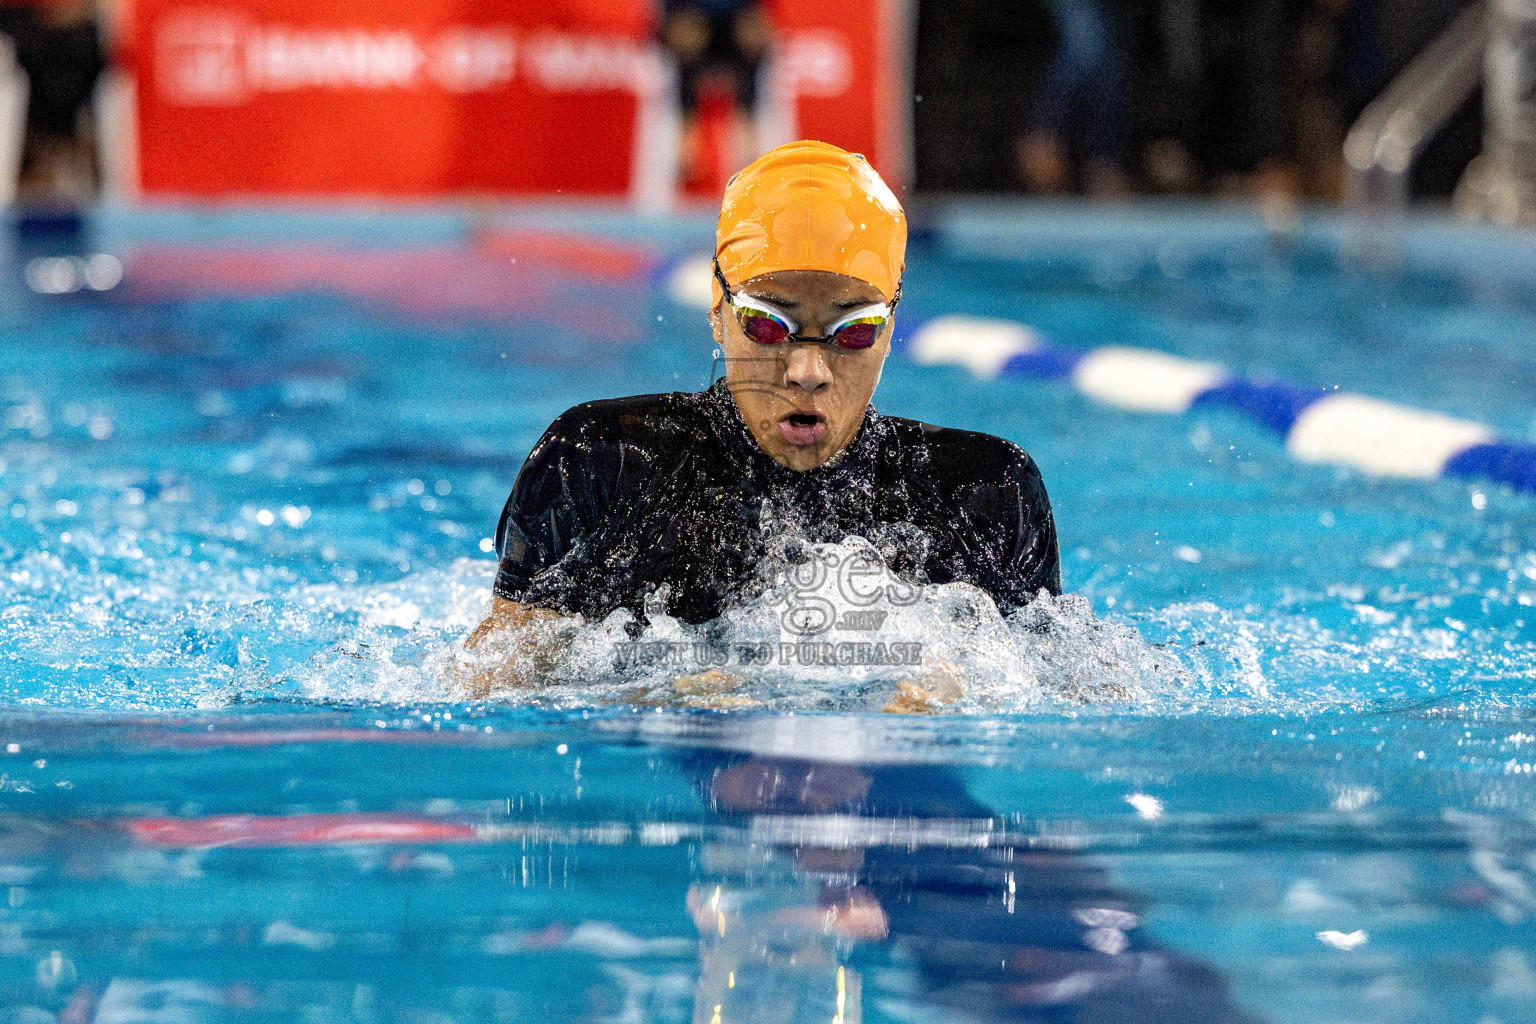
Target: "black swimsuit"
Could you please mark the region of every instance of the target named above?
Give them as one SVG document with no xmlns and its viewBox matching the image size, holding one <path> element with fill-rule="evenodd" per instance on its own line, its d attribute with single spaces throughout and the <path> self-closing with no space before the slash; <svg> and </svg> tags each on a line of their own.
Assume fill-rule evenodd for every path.
<svg viewBox="0 0 1536 1024">
<path fill-rule="evenodd" d="M 837 542 L 855 534 L 872 541 L 894 573 L 918 583 L 970 582 L 989 593 L 1004 613 L 1031 601 L 1041 589 L 1060 593 L 1059 555 L 1050 504 L 1036 466 L 1024 451 L 1002 438 L 879 415 L 871 407 L 854 442 L 838 458 L 805 473 L 793 471 L 772 460 L 749 435 L 723 381 L 702 392 L 641 396 L 582 404 L 559 416 L 532 451 L 518 477 L 498 525 L 496 594 L 510 600 L 598 619 L 623 606 L 642 616 L 646 595 L 665 583 L 667 613 L 693 623 L 705 622 L 764 589 L 758 570 L 770 536 L 792 533 L 813 542 Z"/>
</svg>

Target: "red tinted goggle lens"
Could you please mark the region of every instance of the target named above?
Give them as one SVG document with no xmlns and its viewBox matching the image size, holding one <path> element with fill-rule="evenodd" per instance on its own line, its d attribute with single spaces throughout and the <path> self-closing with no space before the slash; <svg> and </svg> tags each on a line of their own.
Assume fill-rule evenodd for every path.
<svg viewBox="0 0 1536 1024">
<path fill-rule="evenodd" d="M 753 341 L 760 344 L 777 344 L 783 342 L 789 335 L 788 327 L 780 321 L 752 310 L 744 309 L 738 311 L 738 319 L 745 334 Z"/>
<path fill-rule="evenodd" d="M 750 309 L 739 309 L 738 319 L 746 336 L 758 344 L 779 344 L 790 338 L 788 327 L 781 321 Z M 840 347 L 852 350 L 867 349 L 875 343 L 881 325 L 874 323 L 850 323 L 843 326 L 834 333 L 830 340 Z"/>
<path fill-rule="evenodd" d="M 878 332 L 878 325 L 869 323 L 855 323 L 845 325 L 837 330 L 832 337 L 835 344 L 847 349 L 865 349 L 874 345 Z"/>
</svg>

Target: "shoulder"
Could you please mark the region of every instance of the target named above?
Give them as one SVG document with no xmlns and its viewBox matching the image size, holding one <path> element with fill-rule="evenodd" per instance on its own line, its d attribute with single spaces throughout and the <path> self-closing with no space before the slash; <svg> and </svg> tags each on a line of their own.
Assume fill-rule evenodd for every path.
<svg viewBox="0 0 1536 1024">
<path fill-rule="evenodd" d="M 970 580 L 989 592 L 1004 611 L 1027 604 L 1042 588 L 1060 594 L 1060 560 L 1053 512 L 1039 469 L 1026 451 L 1006 439 L 984 433 L 939 427 L 908 420 L 896 420 L 893 424 L 898 447 L 913 454 L 903 459 L 914 474 L 925 477 L 941 509 L 954 511 L 953 527 L 971 539 L 960 546 L 967 551 L 954 577 Z"/>
<path fill-rule="evenodd" d="M 589 402 L 568 409 L 555 419 L 523 462 L 503 515 L 523 522 L 526 531 L 546 529 L 532 524 L 554 508 L 574 516 L 573 522 L 552 525 L 563 538 L 547 545 L 557 551 L 573 537 L 596 526 L 616 503 L 650 478 L 653 468 L 677 457 L 697 434 L 693 395 L 672 392 Z"/>
<path fill-rule="evenodd" d="M 955 485 L 1000 483 L 1011 478 L 1021 483 L 1032 482 L 1039 486 L 1040 474 L 1035 462 L 1025 450 L 1013 442 L 987 433 L 943 427 L 898 417 L 883 417 L 885 424 L 902 448 L 919 452 L 933 475 Z"/>
<path fill-rule="evenodd" d="M 571 407 L 555 419 L 546 433 L 576 438 L 600 439 L 634 430 L 656 430 L 679 425 L 679 421 L 691 419 L 688 400 L 691 396 L 681 393 L 660 393 L 590 401 Z"/>
<path fill-rule="evenodd" d="M 698 431 L 701 418 L 694 395 L 683 393 L 664 393 L 591 401 L 572 407 L 557 417 L 546 431 L 530 458 L 551 454 L 553 450 L 567 452 L 573 449 L 589 452 L 621 445 L 641 448 L 666 447 L 681 443 Z"/>
</svg>

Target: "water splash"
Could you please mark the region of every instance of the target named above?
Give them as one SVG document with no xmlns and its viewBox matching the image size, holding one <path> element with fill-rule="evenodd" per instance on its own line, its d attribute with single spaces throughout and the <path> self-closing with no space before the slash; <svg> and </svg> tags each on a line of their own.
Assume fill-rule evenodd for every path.
<svg viewBox="0 0 1536 1024">
<path fill-rule="evenodd" d="M 1446 702 L 1493 710 L 1526 706 L 1535 649 L 1521 619 L 1526 591 L 1501 592 L 1492 616 L 1404 589 L 1372 593 L 1357 587 L 1299 597 L 1274 609 L 1205 601 L 1172 603 L 1098 617 L 1082 596 L 1045 597 L 1002 617 L 985 594 L 962 584 L 914 588 L 887 572 L 873 545 L 854 537 L 839 545 L 813 545 L 787 535 L 764 563 L 760 596 L 712 623 L 696 626 L 665 616 L 658 593 L 644 624 L 622 611 L 601 622 L 561 627 L 564 653 L 536 687 L 495 698 L 565 708 L 637 704 L 682 707 L 865 711 L 884 709 L 994 714 L 1132 709 L 1144 714 L 1296 714 L 1417 707 Z M 15 705 L 109 709 L 172 710 L 273 700 L 350 704 L 452 702 L 463 699 L 445 671 L 461 639 L 486 612 L 494 563 L 467 558 L 382 583 L 320 577 L 299 553 L 280 548 L 255 559 L 164 495 L 116 510 L 121 516 L 147 509 L 162 525 L 80 514 L 68 520 L 70 543 L 28 547 L 13 527 L 0 580 L 8 658 L 0 664 L 0 687 Z"/>
<path fill-rule="evenodd" d="M 593 624 L 538 625 L 539 643 L 560 642 L 565 653 L 535 685 L 501 690 L 503 696 L 562 707 L 624 702 L 687 707 L 1005 713 L 1091 703 L 1140 704 L 1183 688 L 1189 676 L 1175 659 L 1145 643 L 1133 629 L 1097 617 L 1086 598 L 1043 594 L 1027 606 L 1003 617 L 985 592 L 963 583 L 916 587 L 890 571 L 874 544 L 855 536 L 837 544 L 813 544 L 788 535 L 772 544 L 761 574 L 768 584 L 760 595 L 712 622 L 695 626 L 665 614 L 666 592 L 652 594 L 644 621 L 622 609 Z M 455 649 L 438 661 L 446 672 L 454 662 L 477 661 Z M 479 664 L 512 654 L 503 645 L 478 654 Z"/>
</svg>

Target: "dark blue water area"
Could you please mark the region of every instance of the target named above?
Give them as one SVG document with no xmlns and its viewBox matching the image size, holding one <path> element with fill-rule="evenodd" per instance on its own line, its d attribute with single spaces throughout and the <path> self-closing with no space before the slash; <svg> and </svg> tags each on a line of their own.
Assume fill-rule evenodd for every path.
<svg viewBox="0 0 1536 1024">
<path fill-rule="evenodd" d="M 0 277 L 0 1013 L 15 1021 L 932 1021 L 1536 1021 L 1536 498 L 1469 479 L 1391 481 L 1292 460 L 1279 434 L 1230 403 L 1159 417 L 1097 406 L 1062 380 L 995 379 L 891 357 L 875 402 L 885 412 L 1003 434 L 1034 454 L 1056 505 L 1066 586 L 1085 602 L 1029 654 L 952 715 L 885 716 L 825 681 L 789 710 L 720 712 L 635 695 L 595 663 L 586 685 L 466 704 L 437 675 L 434 659 L 483 614 L 493 565 L 487 544 L 520 462 L 556 413 L 589 398 L 704 386 L 714 364 L 704 313 L 675 297 L 673 271 L 709 247 L 707 219 L 648 222 L 609 212 L 191 209 L 98 213 L 69 245 L 122 257 L 124 280 L 110 291 L 36 295 L 22 283 L 31 248 L 12 252 Z M 1337 257 L 1340 226 L 1321 217 L 1277 236 L 1240 212 L 1011 207 L 933 211 L 910 254 L 903 317 L 965 312 L 1020 321 L 1069 351 L 1113 343 L 1150 347 L 1302 388 L 1339 388 L 1484 422 L 1509 439 L 1532 441 L 1536 306 L 1529 238 L 1415 221 L 1400 274 L 1357 274 Z M 1129 685 L 1097 699 L 1097 675 Z"/>
</svg>

